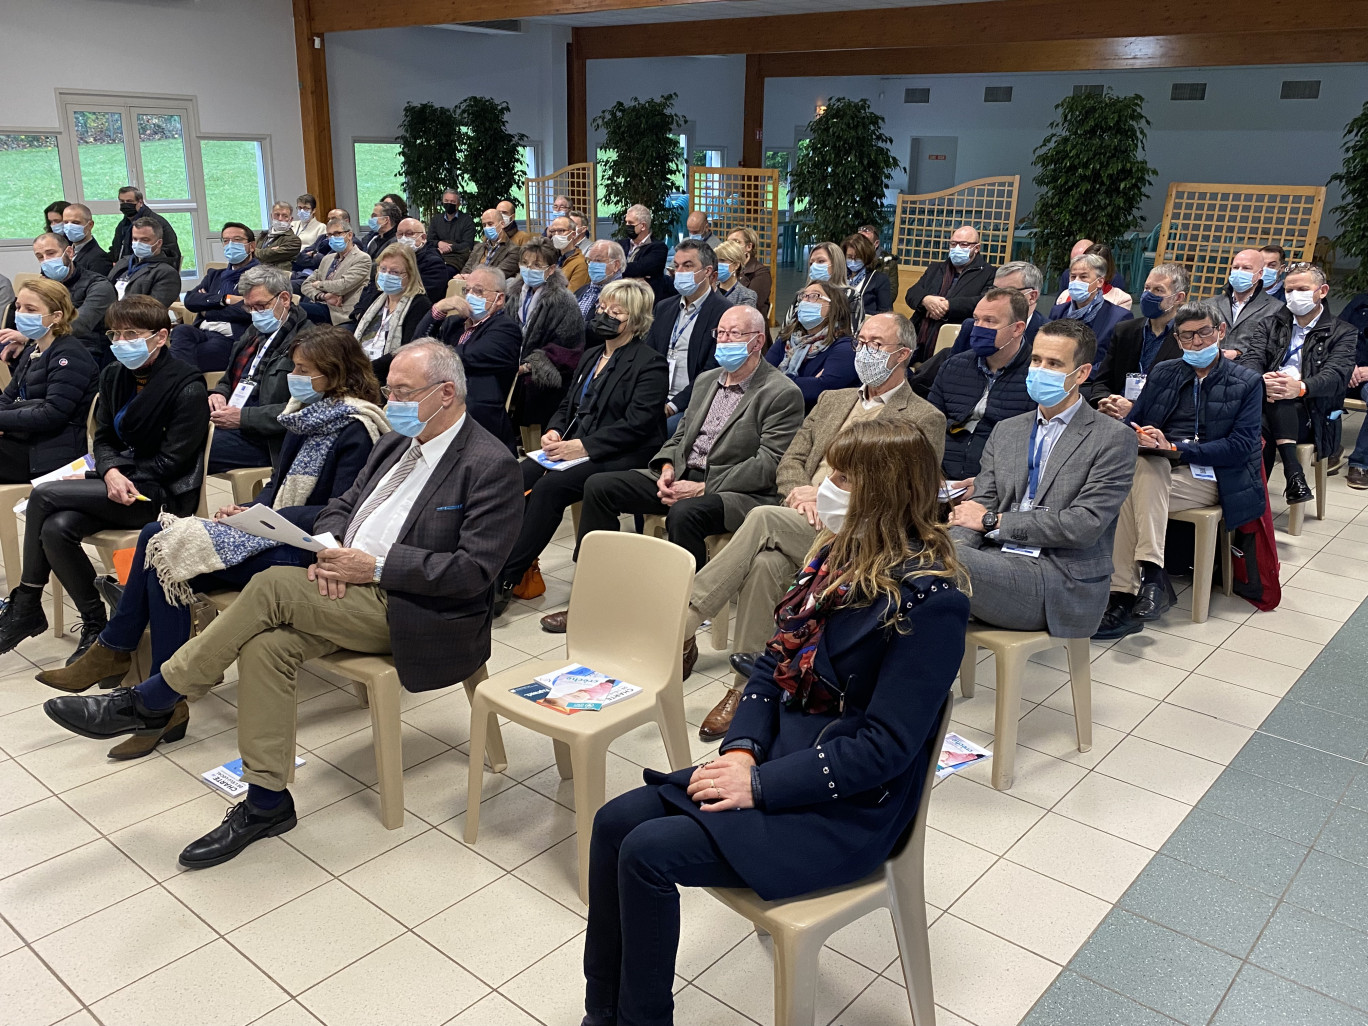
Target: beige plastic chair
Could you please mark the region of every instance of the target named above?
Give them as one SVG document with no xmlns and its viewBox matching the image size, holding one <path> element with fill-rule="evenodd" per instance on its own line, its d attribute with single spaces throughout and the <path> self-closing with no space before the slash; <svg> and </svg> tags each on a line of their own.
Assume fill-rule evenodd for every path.
<svg viewBox="0 0 1368 1026">
<path fill-rule="evenodd" d="M 1016 631 L 971 626 L 966 635 L 965 652 L 960 673 L 961 693 L 966 698 L 974 696 L 978 647 L 986 648 L 994 653 L 996 664 L 995 743 L 992 762 L 992 786 L 998 790 L 1009 790 L 1013 783 L 1022 681 L 1027 661 L 1031 655 L 1057 646 L 1067 650 L 1079 752 L 1088 752 L 1092 745 L 1090 654 L 1088 638 L 1057 638 L 1044 631 Z"/>
<path fill-rule="evenodd" d="M 38 272 L 23 271 L 12 274 L 12 286 L 16 294 L 26 284 L 31 281 L 36 281 L 43 276 Z"/>
<path fill-rule="evenodd" d="M 250 468 L 238 468 L 212 475 L 216 479 L 230 484 L 234 505 L 246 505 L 256 498 L 272 475 L 274 469 L 269 466 Z"/>
<path fill-rule="evenodd" d="M 1311 478 L 1314 470 L 1314 486 L 1316 510 L 1316 520 L 1325 520 L 1328 467 L 1328 459 L 1315 460 L 1315 448 L 1313 444 L 1298 444 L 1297 449 L 1298 459 L 1307 477 Z M 1288 533 L 1295 538 L 1301 535 L 1307 503 L 1297 503 L 1289 507 L 1289 520 Z"/>
<path fill-rule="evenodd" d="M 574 779 L 580 896 L 586 902 L 589 846 L 594 816 L 605 800 L 606 755 L 612 740 L 647 722 L 658 724 L 672 770 L 691 762 L 683 702 L 681 652 L 686 611 L 693 574 L 693 560 L 684 549 L 654 538 L 625 533 L 597 531 L 585 536 L 570 598 L 566 657 L 531 661 L 492 677 L 475 690 L 472 706 L 466 844 L 476 843 L 486 738 L 496 731 L 500 715 L 552 739 L 561 779 Z M 599 711 L 567 714 L 534 703 L 510 691 L 569 662 L 581 664 L 642 688 L 643 692 Z"/>
<path fill-rule="evenodd" d="M 172 303 L 169 308 L 174 317 L 177 324 L 192 325 L 196 322 L 198 315 L 190 312 L 183 302 L 178 301 Z"/>
<path fill-rule="evenodd" d="M 1194 569 L 1191 623 L 1205 623 L 1208 618 L 1212 588 L 1212 578 L 1217 551 L 1221 556 L 1223 591 L 1228 597 L 1233 593 L 1232 560 L 1229 535 L 1222 519 L 1221 506 L 1215 506 L 1171 512 L 1168 519 L 1190 523 L 1194 526 Z"/>
<path fill-rule="evenodd" d="M 729 627 L 731 602 L 727 608 L 713 620 L 710 633 L 714 651 L 725 651 L 729 646 Z M 646 515 L 643 520 L 643 533 L 649 536 L 667 540 L 666 521 L 664 516 L 656 515 Z M 705 540 L 705 546 L 710 560 L 716 556 L 726 545 L 732 537 L 731 533 L 708 536 Z M 578 513 L 575 517 L 576 534 L 578 537 Z"/>
<path fill-rule="evenodd" d="M 943 324 L 938 330 L 933 354 L 949 348 L 953 345 L 961 329 L 962 322 Z"/>
<path fill-rule="evenodd" d="M 461 279 L 453 278 L 448 281 L 445 294 L 445 298 L 463 297 L 465 290 L 465 281 Z"/>
<path fill-rule="evenodd" d="M 221 371 L 207 371 L 203 374 L 207 390 L 211 390 L 216 387 L 223 377 L 225 372 Z"/>
<path fill-rule="evenodd" d="M 851 885 L 778 901 L 763 901 L 750 889 L 709 888 L 710 893 L 774 938 L 774 1022 L 786 1026 L 810 1026 L 814 1024 L 819 954 L 831 934 L 884 906 L 891 911 L 914 1026 L 935 1026 L 933 986 L 924 889 L 924 848 L 927 814 L 938 758 L 951 716 L 951 702 L 948 696 L 943 707 L 919 806 L 904 848 L 884 863 L 882 869 Z"/>
<path fill-rule="evenodd" d="M 1346 398 L 1343 403 L 1343 407 L 1346 411 L 1363 413 L 1368 412 L 1368 404 L 1361 399 L 1354 399 Z"/>
</svg>

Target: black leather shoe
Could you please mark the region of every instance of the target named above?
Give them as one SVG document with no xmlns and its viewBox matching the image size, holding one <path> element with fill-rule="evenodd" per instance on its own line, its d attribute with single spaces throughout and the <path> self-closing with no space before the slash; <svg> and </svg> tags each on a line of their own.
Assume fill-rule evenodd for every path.
<svg viewBox="0 0 1368 1026">
<path fill-rule="evenodd" d="M 513 590 L 517 583 L 500 582 L 493 603 L 493 613 L 495 618 L 503 615 L 513 598 Z"/>
<path fill-rule="evenodd" d="M 729 662 L 734 671 L 740 676 L 748 679 L 752 674 L 757 662 L 764 652 L 738 653 L 732 654 L 729 658 Z"/>
<path fill-rule="evenodd" d="M 1126 606 L 1114 603 L 1106 610 L 1098 629 L 1092 636 L 1092 640 L 1101 641 L 1115 640 L 1143 631 L 1143 625 L 1132 618 Z"/>
<path fill-rule="evenodd" d="M 1314 498 L 1314 493 L 1309 486 L 1303 473 L 1299 471 L 1288 479 L 1285 494 L 1285 500 L 1289 505 L 1308 501 Z"/>
<path fill-rule="evenodd" d="M 1142 584 L 1130 613 L 1130 619 L 1139 622 L 1147 622 L 1157 620 L 1171 608 L 1176 599 L 1176 595 L 1166 572 L 1160 571 L 1156 578 Z"/>
<path fill-rule="evenodd" d="M 80 628 L 80 636 L 77 648 L 73 654 L 68 659 L 65 665 L 69 666 L 81 659 L 97 640 L 107 625 L 104 621 L 96 622 L 86 620 L 72 626 Z"/>
<path fill-rule="evenodd" d="M 258 810 L 245 800 L 230 809 L 219 826 L 185 848 L 177 859 L 182 867 L 191 869 L 208 868 L 230 860 L 239 854 L 254 841 L 287 832 L 298 823 L 292 798 L 287 792 L 281 805 L 271 810 Z"/>
<path fill-rule="evenodd" d="M 116 613 L 124 591 L 124 585 L 120 584 L 114 575 L 96 576 L 95 583 L 96 589 L 108 607 L 110 617 Z"/>
<path fill-rule="evenodd" d="M 71 732 L 93 739 L 105 739 L 127 734 L 160 734 L 171 721 L 174 708 L 163 711 L 147 710 L 133 689 L 117 688 L 106 694 L 92 696 L 72 695 L 53 698 L 45 702 L 43 708 L 49 718 Z"/>
<path fill-rule="evenodd" d="M 0 609 L 0 654 L 10 651 L 24 640 L 41 635 L 48 629 L 48 622 L 42 608 L 42 594 L 38 591 L 16 587 Z"/>
</svg>

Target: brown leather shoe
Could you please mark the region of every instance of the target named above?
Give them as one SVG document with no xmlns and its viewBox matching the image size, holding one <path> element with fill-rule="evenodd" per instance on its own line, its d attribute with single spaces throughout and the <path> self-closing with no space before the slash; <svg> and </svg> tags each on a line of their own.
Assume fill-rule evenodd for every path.
<svg viewBox="0 0 1368 1026">
<path fill-rule="evenodd" d="M 42 671 L 35 676 L 38 681 L 59 690 L 71 693 L 83 692 L 97 683 L 113 679 L 111 686 L 117 685 L 132 665 L 132 653 L 118 651 L 108 648 L 97 639 L 78 660 L 67 666 L 53 668 Z"/>
<path fill-rule="evenodd" d="M 742 691 L 729 688 L 724 696 L 714 707 L 704 719 L 699 731 L 699 738 L 706 741 L 718 741 L 726 735 L 742 696 Z"/>
<path fill-rule="evenodd" d="M 682 653 L 682 679 L 687 680 L 691 674 L 698 659 L 699 653 L 695 635 L 690 637 L 684 642 Z"/>
<path fill-rule="evenodd" d="M 555 634 L 566 634 L 568 615 L 568 609 L 548 614 L 540 618 L 541 629 L 545 632 Z"/>
<path fill-rule="evenodd" d="M 1351 488 L 1358 490 L 1368 489 L 1368 470 L 1358 467 L 1350 466 L 1347 471 L 1346 483 Z"/>
<path fill-rule="evenodd" d="M 136 733 L 109 750 L 106 757 L 116 760 L 127 760 L 141 757 L 151 754 L 160 743 L 171 743 L 182 740 L 185 736 L 188 724 L 188 701 L 181 700 L 173 709 L 170 720 L 160 731 Z"/>
</svg>

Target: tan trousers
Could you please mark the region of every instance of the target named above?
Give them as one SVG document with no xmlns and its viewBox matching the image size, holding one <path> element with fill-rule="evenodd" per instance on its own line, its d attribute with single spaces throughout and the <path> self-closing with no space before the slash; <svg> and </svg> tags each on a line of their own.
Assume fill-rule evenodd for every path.
<svg viewBox="0 0 1368 1026">
<path fill-rule="evenodd" d="M 1164 457 L 1142 456 L 1137 460 L 1132 488 L 1119 512 L 1114 542 L 1111 591 L 1137 594 L 1141 585 L 1140 560 L 1163 566 L 1165 537 L 1169 512 L 1216 505 L 1220 499 L 1216 482 L 1194 479 L 1190 467 L 1173 465 Z"/>
<path fill-rule="evenodd" d="M 174 690 L 191 697 L 203 696 L 231 663 L 238 661 L 238 742 L 244 765 L 243 780 L 275 790 L 286 789 L 295 757 L 296 691 L 297 670 L 304 662 L 343 649 L 367 653 L 391 652 L 386 593 L 375 585 L 349 585 L 342 599 L 323 598 L 304 568 L 276 566 L 253 577 L 239 596 L 202 634 L 186 643 L 162 667 L 162 676 Z"/>
<path fill-rule="evenodd" d="M 817 534 L 802 513 L 784 506 L 761 505 L 752 509 L 725 547 L 697 573 L 692 588 L 686 637 L 696 633 L 702 620 L 725 614 L 728 603 L 736 597 L 738 608 L 734 645 L 737 652 L 759 652 L 775 633 L 774 609 L 791 585 Z M 735 683 L 738 690 L 746 682 Z"/>
</svg>

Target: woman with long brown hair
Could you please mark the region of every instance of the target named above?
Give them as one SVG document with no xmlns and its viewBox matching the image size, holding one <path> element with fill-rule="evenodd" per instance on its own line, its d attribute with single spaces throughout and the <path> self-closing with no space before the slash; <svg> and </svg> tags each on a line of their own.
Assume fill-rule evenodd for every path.
<svg viewBox="0 0 1368 1026">
<path fill-rule="evenodd" d="M 876 420 L 854 424 L 839 434 L 826 453 L 833 472 L 819 491 L 818 512 L 824 525 L 806 564 L 776 611 L 777 629 L 750 680 L 716 761 L 667 774 L 647 771 L 648 784 L 606 803 L 596 817 L 590 853 L 589 918 L 585 954 L 587 1026 L 662 1024 L 672 1022 L 674 966 L 679 933 L 678 886 L 752 887 L 762 899 L 775 900 L 852 882 L 875 870 L 895 849 L 915 817 L 942 707 L 962 658 L 968 614 L 967 581 L 945 527 L 936 520 L 940 470 L 929 440 L 914 425 Z"/>
</svg>

